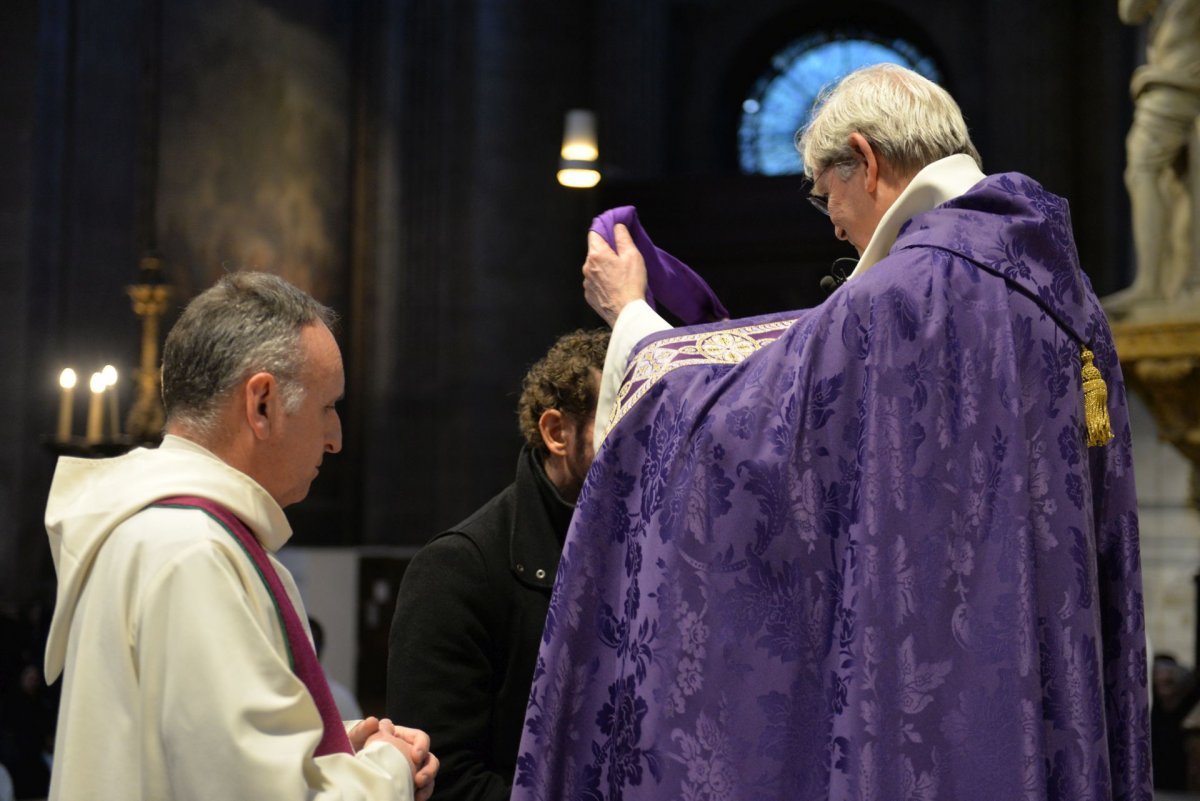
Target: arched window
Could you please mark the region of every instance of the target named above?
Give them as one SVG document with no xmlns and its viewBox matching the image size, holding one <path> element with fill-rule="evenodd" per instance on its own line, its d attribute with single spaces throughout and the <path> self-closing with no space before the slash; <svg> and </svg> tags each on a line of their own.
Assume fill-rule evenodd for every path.
<svg viewBox="0 0 1200 801">
<path fill-rule="evenodd" d="M 772 175 L 798 174 L 802 171 L 801 160 L 794 146 L 794 134 L 804 123 L 820 90 L 859 67 L 882 62 L 894 63 L 913 69 L 933 81 L 940 82 L 940 74 L 932 59 L 906 40 L 880 36 L 864 30 L 841 30 L 811 34 L 794 41 L 777 53 L 743 102 L 738 132 L 739 162 L 742 173 Z"/>
</svg>

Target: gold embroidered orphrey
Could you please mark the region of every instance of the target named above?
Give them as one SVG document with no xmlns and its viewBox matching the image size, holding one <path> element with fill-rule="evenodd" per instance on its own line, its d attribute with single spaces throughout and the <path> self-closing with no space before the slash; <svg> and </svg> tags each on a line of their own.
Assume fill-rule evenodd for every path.
<svg viewBox="0 0 1200 801">
<path fill-rule="evenodd" d="M 656 340 L 635 354 L 626 372 L 625 378 L 618 392 L 609 417 L 609 431 L 665 374 L 682 367 L 706 364 L 737 364 L 780 337 L 797 319 L 794 318 L 715 331 L 692 333 Z"/>
</svg>

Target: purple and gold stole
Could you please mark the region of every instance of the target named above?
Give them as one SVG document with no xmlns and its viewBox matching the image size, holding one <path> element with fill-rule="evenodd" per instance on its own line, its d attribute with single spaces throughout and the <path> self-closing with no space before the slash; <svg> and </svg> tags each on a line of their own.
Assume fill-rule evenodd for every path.
<svg viewBox="0 0 1200 801">
<path fill-rule="evenodd" d="M 245 524 L 232 513 L 212 500 L 190 496 L 176 496 L 159 500 L 152 506 L 172 508 L 193 508 L 204 512 L 221 525 L 239 544 L 253 563 L 271 596 L 283 629 L 291 667 L 296 676 L 303 682 L 315 702 L 323 723 L 324 733 L 314 755 L 319 756 L 338 752 L 353 754 L 353 749 L 342 722 L 326 678 L 304 627 L 262 545 Z"/>
</svg>

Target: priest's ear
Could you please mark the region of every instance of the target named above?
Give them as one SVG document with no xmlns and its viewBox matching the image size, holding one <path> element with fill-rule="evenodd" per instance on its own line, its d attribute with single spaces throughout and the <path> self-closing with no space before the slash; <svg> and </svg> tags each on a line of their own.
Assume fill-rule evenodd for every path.
<svg viewBox="0 0 1200 801">
<path fill-rule="evenodd" d="M 566 436 L 566 421 L 564 413 L 557 409 L 547 409 L 542 412 L 538 422 L 539 429 L 544 446 L 548 453 L 555 456 L 565 456 L 567 451 Z"/>
<path fill-rule="evenodd" d="M 849 146 L 856 156 L 862 159 L 864 166 L 864 176 L 866 183 L 866 191 L 874 192 L 880 175 L 881 165 L 879 161 L 879 156 L 867 138 L 857 131 L 850 134 L 849 139 Z"/>
<path fill-rule="evenodd" d="M 278 382 L 272 374 L 267 372 L 260 372 L 252 375 L 245 381 L 243 401 L 245 420 L 257 439 L 264 440 L 268 438 L 271 432 L 271 425 L 278 413 L 280 395 Z"/>
</svg>

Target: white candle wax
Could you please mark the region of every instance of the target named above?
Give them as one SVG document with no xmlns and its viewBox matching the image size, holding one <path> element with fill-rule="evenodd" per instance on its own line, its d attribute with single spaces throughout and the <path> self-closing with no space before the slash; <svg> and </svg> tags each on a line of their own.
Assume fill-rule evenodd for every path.
<svg viewBox="0 0 1200 801">
<path fill-rule="evenodd" d="M 119 437 L 120 432 L 119 423 L 118 384 L 118 371 L 111 365 L 105 365 L 101 372 L 106 382 L 106 393 L 109 399 L 108 410 L 111 437 L 115 440 Z"/>
<path fill-rule="evenodd" d="M 93 373 L 90 382 L 91 397 L 89 403 L 86 430 L 86 439 L 89 444 L 99 443 L 102 437 L 103 407 L 103 395 L 107 386 L 103 376 L 99 373 Z"/>
<path fill-rule="evenodd" d="M 68 367 L 61 372 L 59 381 L 61 390 L 57 432 L 57 441 L 64 442 L 69 440 L 72 434 L 73 414 L 73 394 L 77 379 L 75 371 Z"/>
</svg>

